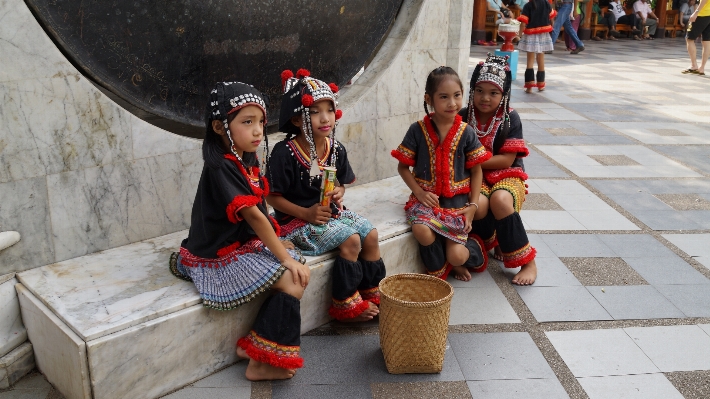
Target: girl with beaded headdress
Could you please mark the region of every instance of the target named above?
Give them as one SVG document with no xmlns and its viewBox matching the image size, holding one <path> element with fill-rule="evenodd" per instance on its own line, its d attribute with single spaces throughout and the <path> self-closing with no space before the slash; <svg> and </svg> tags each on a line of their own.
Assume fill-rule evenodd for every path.
<svg viewBox="0 0 710 399">
<path fill-rule="evenodd" d="M 269 193 L 268 181 L 259 173 L 258 160 L 255 152 L 265 137 L 266 104 L 260 92 L 250 85 L 237 82 L 221 82 L 211 92 L 206 118 L 206 133 L 203 145 L 203 157 L 205 162 L 193 206 L 188 238 L 182 241 L 180 251 L 170 257 L 170 270 L 176 276 L 194 283 L 205 307 L 221 310 L 230 310 L 249 302 L 263 293 L 271 293 L 260 309 L 251 330 L 237 342 L 237 356 L 249 360 L 245 376 L 250 380 L 290 379 L 303 364 L 300 354 L 300 300 L 309 281 L 310 272 L 303 259 L 293 245 L 278 238 L 279 225 L 268 215 L 264 197 Z"/>
<path fill-rule="evenodd" d="M 485 216 L 474 225 L 473 231 L 484 239 L 486 250 L 496 248 L 494 257 L 502 262 L 506 268 L 520 268 L 519 272 L 513 277 L 512 282 L 519 285 L 529 285 L 535 281 L 537 274 L 535 259 L 536 251 L 530 244 L 519 213 L 527 193 L 525 181 L 528 177 L 525 172 L 522 158 L 529 154 L 523 138 L 522 124 L 516 111 L 510 107 L 511 74 L 507 62 L 507 58 L 489 54 L 485 62 L 481 62 L 476 66 L 471 80 L 468 106 L 460 111 L 460 115 L 466 118 L 480 141 L 493 156 L 481 164 L 483 171 L 482 195 L 479 205 Z"/>
<path fill-rule="evenodd" d="M 405 207 L 408 222 L 412 225 L 412 231 L 419 244 L 420 254 L 428 274 L 445 279 L 451 271 L 458 280 L 467 281 L 471 279 L 470 271 L 483 272 L 488 264 L 480 237 L 470 234 L 473 221 L 481 211 L 478 203 L 482 177 L 480 164 L 490 156 L 478 140 L 470 127 L 457 113 L 461 108 L 463 100 L 463 86 L 457 74 L 452 68 L 443 66 L 435 69 L 428 75 L 425 86 L 424 107 L 426 114 L 422 120 L 412 124 L 406 133 L 401 144 L 390 154 L 399 161 L 398 172 L 412 193 Z"/>
<path fill-rule="evenodd" d="M 277 221 L 282 225 L 282 237 L 292 241 L 305 255 L 314 256 L 337 248 L 341 251 L 336 258 L 333 269 L 332 300 L 328 314 L 340 321 L 368 321 L 379 313 L 379 282 L 385 275 L 385 267 L 380 254 L 377 232 L 369 221 L 342 206 L 345 185 L 355 182 L 355 176 L 348 161 L 346 149 L 334 137 L 337 121 L 342 115 L 342 111 L 337 109 L 337 98 L 338 88 L 334 83 L 327 84 L 310 76 L 308 70 L 300 69 L 295 76 L 290 70 L 284 71 L 281 76 L 284 90 L 280 116 L 280 130 L 288 135 L 286 139 L 276 144 L 273 149 L 268 171 L 272 190 L 266 201 L 274 208 Z M 336 189 L 325 194 L 331 198 L 330 206 L 322 206 L 320 202 L 320 189 L 324 167 L 336 167 Z"/>
</svg>

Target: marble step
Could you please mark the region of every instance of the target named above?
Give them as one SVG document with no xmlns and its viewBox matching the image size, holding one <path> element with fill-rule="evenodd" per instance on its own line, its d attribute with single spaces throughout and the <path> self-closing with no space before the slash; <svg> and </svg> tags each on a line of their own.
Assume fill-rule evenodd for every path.
<svg viewBox="0 0 710 399">
<path fill-rule="evenodd" d="M 28 336 L 33 345 L 37 366 L 66 398 L 155 398 L 188 384 L 236 361 L 234 349 L 236 340 L 248 331 L 263 298 L 233 311 L 223 312 L 204 308 L 194 286 L 171 275 L 167 266 L 169 254 L 177 249 L 188 232 L 183 231 L 26 271 L 16 275 L 19 282 L 16 287 Z M 382 254 L 390 274 L 423 270 L 415 241 L 406 222 L 403 207 L 409 192 L 398 176 L 347 189 L 345 205 L 369 219 L 378 229 Z M 311 271 L 311 281 L 301 303 L 303 333 L 330 321 L 327 311 L 330 302 L 330 276 L 335 252 L 307 258 Z"/>
</svg>

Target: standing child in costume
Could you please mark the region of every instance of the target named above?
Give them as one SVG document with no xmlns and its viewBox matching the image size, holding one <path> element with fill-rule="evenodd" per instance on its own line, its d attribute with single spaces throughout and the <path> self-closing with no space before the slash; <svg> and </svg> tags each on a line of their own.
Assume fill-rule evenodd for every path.
<svg viewBox="0 0 710 399">
<path fill-rule="evenodd" d="M 521 23 L 520 29 L 522 37 L 518 44 L 518 49 L 527 52 L 527 64 L 525 72 L 525 83 L 524 88 L 529 94 L 534 86 L 540 91 L 544 90 L 545 84 L 544 52 L 553 51 L 554 45 L 549 33 L 553 29 L 549 21 L 556 16 L 556 11 L 552 9 L 550 3 L 546 0 L 530 0 L 524 7 L 518 19 Z M 536 81 L 533 67 L 536 59 L 537 61 L 538 71 Z M 567 16 L 561 16 L 561 18 L 567 18 Z"/>
<path fill-rule="evenodd" d="M 493 156 L 481 164 L 483 171 L 483 184 L 479 206 L 485 217 L 474 225 L 474 232 L 484 239 L 486 250 L 499 246 L 501 259 L 507 268 L 522 268 L 512 280 L 513 284 L 528 285 L 534 283 L 537 273 L 535 259 L 536 251 L 530 245 L 519 213 L 527 192 L 525 182 L 527 178 L 522 160 L 529 152 L 525 145 L 521 121 L 516 111 L 509 107 L 511 84 L 511 76 L 507 64 L 507 58 L 488 54 L 486 61 L 476 66 L 471 80 L 468 106 L 460 112 L 474 129 L 476 135 Z"/>
<path fill-rule="evenodd" d="M 334 137 L 336 122 L 343 113 L 337 109 L 337 86 L 312 78 L 307 70 L 301 69 L 294 78 L 292 71 L 284 71 L 281 76 L 285 94 L 283 98 L 280 116 L 280 131 L 287 133 L 287 139 L 276 144 L 272 152 L 268 173 L 273 188 L 266 201 L 275 209 L 276 218 L 282 226 L 282 236 L 291 241 L 306 255 L 315 256 L 336 248 L 340 249 L 333 268 L 332 304 L 329 311 L 330 315 L 340 321 L 363 321 L 370 320 L 379 313 L 379 295 L 378 284 L 385 275 L 385 266 L 381 258 L 377 232 L 368 220 L 341 206 L 345 189 L 344 184 L 352 184 L 356 179 L 348 161 L 346 150 Z M 337 182 L 335 189 L 325 194 L 330 198 L 330 206 L 322 206 L 320 196 L 323 171 L 324 167 L 335 167 Z"/>
<path fill-rule="evenodd" d="M 469 236 L 474 215 L 480 212 L 480 217 L 484 216 L 478 205 L 482 176 L 480 163 L 491 157 L 458 113 L 463 103 L 463 86 L 457 74 L 452 68 L 443 66 L 434 70 L 428 75 L 425 86 L 424 107 L 426 114 L 422 120 L 411 125 L 402 142 L 391 154 L 398 162 L 398 173 L 413 192 L 405 207 L 408 222 L 412 225 L 412 231 L 419 244 L 420 254 L 429 274 L 445 279 L 451 270 L 457 279 L 467 281 L 471 279 L 470 270 L 481 272 L 487 265 L 482 241 L 476 236 Z M 434 109 L 431 114 L 428 107 Z"/>
<path fill-rule="evenodd" d="M 232 310 L 250 301 L 262 293 L 272 292 L 261 307 L 250 332 L 237 342 L 237 356 L 250 360 L 245 374 L 248 380 L 290 379 L 303 364 L 300 354 L 300 299 L 309 280 L 309 268 L 296 260 L 302 258 L 290 243 L 282 243 L 277 236 L 279 226 L 269 218 L 264 197 L 269 191 L 266 179 L 259 174 L 258 162 L 255 152 L 262 140 L 266 116 L 266 106 L 260 92 L 249 85 L 236 82 L 217 83 L 210 95 L 203 151 L 204 165 L 193 206 L 188 238 L 183 241 L 179 252 L 172 255 L 169 268 L 176 276 L 194 283 L 206 307 L 221 310 Z"/>
</svg>

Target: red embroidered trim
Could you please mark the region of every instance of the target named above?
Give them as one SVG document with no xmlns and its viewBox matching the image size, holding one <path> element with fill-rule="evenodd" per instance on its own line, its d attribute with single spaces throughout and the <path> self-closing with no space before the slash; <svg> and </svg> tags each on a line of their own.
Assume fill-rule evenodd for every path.
<svg viewBox="0 0 710 399">
<path fill-rule="evenodd" d="M 434 149 L 429 148 L 430 160 L 433 170 L 432 177 L 434 181 L 433 189 L 435 194 L 450 198 L 458 194 L 470 193 L 470 180 L 466 179 L 459 181 L 455 181 L 455 169 L 454 171 L 455 151 L 452 150 L 457 147 L 462 137 L 467 124 L 463 123 L 460 115 L 456 115 L 452 126 L 442 143 L 439 142 L 439 138 L 431 122 L 431 117 L 427 114 L 423 119 L 425 134 L 429 139 L 428 145 L 433 145 Z M 426 186 L 432 186 L 428 181 Z M 421 183 L 421 178 L 416 180 Z"/>
<path fill-rule="evenodd" d="M 268 364 L 275 367 L 288 369 L 303 368 L 303 359 L 300 355 L 300 346 L 290 346 L 280 345 L 277 343 L 260 337 L 252 330 L 248 335 L 239 339 L 237 345 L 246 351 L 248 356 L 256 361 Z"/>
<path fill-rule="evenodd" d="M 549 18 L 554 18 L 558 15 L 557 11 L 553 9 L 550 13 Z"/>
<path fill-rule="evenodd" d="M 485 245 L 486 251 L 488 251 L 498 246 L 499 245 L 497 239 L 495 231 L 494 232 L 492 236 L 485 240 Z"/>
<path fill-rule="evenodd" d="M 527 148 L 523 139 L 507 139 L 502 146 L 499 151 L 499 153 L 518 153 L 517 158 L 521 158 L 525 157 L 529 155 L 529 149 Z"/>
<path fill-rule="evenodd" d="M 270 215 L 268 215 L 269 220 L 272 222 L 275 232 L 275 233 L 277 237 L 280 236 L 281 232 L 281 228 L 277 221 Z"/>
<path fill-rule="evenodd" d="M 332 303 L 329 309 L 329 315 L 338 320 L 344 320 L 353 318 L 359 315 L 369 307 L 369 302 L 363 299 L 358 291 L 356 291 L 352 296 L 341 301 L 334 298 L 332 299 Z"/>
<path fill-rule="evenodd" d="M 268 180 L 264 175 L 262 178 L 261 176 L 261 182 L 263 186 L 263 196 L 265 197 L 269 195 L 270 193 L 270 188 Z"/>
<path fill-rule="evenodd" d="M 449 274 L 452 269 L 452 265 L 450 263 L 446 262 L 445 262 L 444 266 L 440 269 L 435 271 L 429 271 L 427 268 L 426 273 L 429 275 L 439 278 L 443 280 L 446 280 Z"/>
<path fill-rule="evenodd" d="M 364 300 L 369 301 L 379 306 L 380 304 L 380 294 L 379 289 L 378 287 L 374 287 L 369 289 L 359 291 L 361 295 L 361 296 Z"/>
<path fill-rule="evenodd" d="M 401 145 L 399 145 L 397 149 L 391 151 L 391 156 L 395 158 L 399 161 L 408 166 L 411 167 L 415 166 L 415 160 L 405 152 L 409 152 L 414 153 L 412 151 Z"/>
<path fill-rule="evenodd" d="M 301 219 L 295 218 L 294 218 L 285 225 L 284 226 L 280 226 L 280 232 L 281 232 L 280 236 L 287 236 L 297 229 L 300 228 L 308 223 L 307 221 Z"/>
<path fill-rule="evenodd" d="M 523 23 L 528 24 L 529 20 L 529 18 L 528 17 L 524 15 L 520 15 L 517 19 L 519 21 Z"/>
<path fill-rule="evenodd" d="M 512 168 L 487 170 L 483 170 L 483 176 L 486 182 L 492 186 L 502 180 L 508 178 L 519 178 L 523 180 L 528 180 L 528 175 L 521 169 L 523 168 L 516 167 Z"/>
<path fill-rule="evenodd" d="M 485 146 L 481 145 L 480 147 L 466 154 L 466 159 L 465 168 L 470 169 L 474 166 L 482 163 L 488 160 L 492 157 L 492 154 L 485 149 Z"/>
<path fill-rule="evenodd" d="M 218 268 L 237 261 L 239 255 L 247 253 L 257 253 L 262 251 L 265 245 L 257 238 L 253 238 L 241 245 L 234 245 L 238 243 L 231 244 L 217 251 L 219 258 L 204 258 L 193 255 L 187 249 L 183 247 L 180 248 L 181 263 L 187 267 L 195 267 Z"/>
<path fill-rule="evenodd" d="M 536 250 L 528 243 L 520 249 L 510 253 L 503 253 L 504 265 L 507 268 L 516 268 L 527 264 L 535 258 L 536 254 Z"/>
<path fill-rule="evenodd" d="M 481 249 L 483 256 L 483 263 L 478 267 L 473 267 L 467 268 L 473 272 L 480 273 L 486 270 L 488 265 L 488 253 L 486 249 L 485 250 L 485 245 L 482 239 L 478 235 L 474 234 L 470 234 L 469 239 L 475 240 L 478 244 Z"/>
<path fill-rule="evenodd" d="M 524 30 L 524 34 L 531 34 L 529 35 L 535 34 L 539 34 L 544 33 L 551 32 L 553 29 L 551 25 L 550 25 L 545 26 L 532 28 L 527 28 Z"/>
<path fill-rule="evenodd" d="M 257 204 L 261 203 L 261 199 L 255 196 L 249 195 L 238 195 L 230 202 L 226 208 L 227 218 L 228 216 L 229 221 L 235 224 L 243 219 L 239 216 L 237 212 L 246 207 L 256 206 Z"/>
<path fill-rule="evenodd" d="M 538 88 L 545 88 L 545 82 L 538 82 L 537 85 Z"/>
<path fill-rule="evenodd" d="M 530 82 L 525 82 L 524 87 L 525 88 L 532 88 L 537 87 L 537 86 L 534 80 Z"/>
</svg>

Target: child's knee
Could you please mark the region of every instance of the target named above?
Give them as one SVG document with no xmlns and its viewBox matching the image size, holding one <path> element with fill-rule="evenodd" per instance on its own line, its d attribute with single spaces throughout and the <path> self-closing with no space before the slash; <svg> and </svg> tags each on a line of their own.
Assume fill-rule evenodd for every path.
<svg viewBox="0 0 710 399">
<path fill-rule="evenodd" d="M 412 224 L 412 232 L 415 238 L 421 245 L 426 246 L 430 245 L 436 240 L 436 236 L 434 232 L 427 226 L 423 224 Z"/>
<path fill-rule="evenodd" d="M 304 294 L 305 288 L 298 284 L 293 281 L 293 273 L 289 270 L 285 270 L 280 278 L 272 287 L 273 290 L 279 291 L 292 296 L 299 300 L 301 300 Z"/>
<path fill-rule="evenodd" d="M 361 249 L 361 239 L 359 234 L 353 234 L 344 241 L 339 247 L 341 251 L 346 258 L 357 257 Z"/>
<path fill-rule="evenodd" d="M 469 256 L 469 252 L 467 248 L 463 245 L 459 245 L 449 246 L 446 253 L 447 261 L 454 266 L 459 266 L 464 264 L 468 260 Z"/>
</svg>

